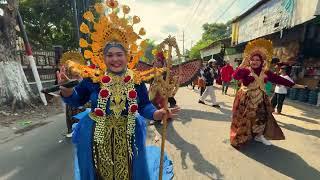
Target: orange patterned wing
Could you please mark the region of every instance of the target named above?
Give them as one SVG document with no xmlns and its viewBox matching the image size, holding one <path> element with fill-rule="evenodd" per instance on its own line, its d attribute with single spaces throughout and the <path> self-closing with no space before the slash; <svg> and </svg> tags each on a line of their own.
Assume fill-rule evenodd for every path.
<svg viewBox="0 0 320 180">
<path fill-rule="evenodd" d="M 135 69 L 138 71 L 146 71 L 151 69 L 152 67 L 152 65 L 146 63 L 141 61 L 139 61 L 136 66 Z"/>
<path fill-rule="evenodd" d="M 193 60 L 185 62 L 179 65 L 176 65 L 175 65 L 172 67 L 170 76 L 179 76 L 179 81 L 180 87 L 185 86 L 186 86 L 189 84 L 199 75 L 201 67 L 202 67 L 202 60 L 200 59 L 195 59 L 197 60 Z M 179 66 L 180 66 L 181 70 L 180 68 L 180 74 L 179 71 Z"/>
</svg>

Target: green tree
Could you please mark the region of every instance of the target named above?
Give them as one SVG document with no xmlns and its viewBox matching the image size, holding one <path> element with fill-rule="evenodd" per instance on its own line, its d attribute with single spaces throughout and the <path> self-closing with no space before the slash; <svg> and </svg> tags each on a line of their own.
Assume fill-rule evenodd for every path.
<svg viewBox="0 0 320 180">
<path fill-rule="evenodd" d="M 190 59 L 194 59 L 201 58 L 200 51 L 203 48 L 209 45 L 214 41 L 212 40 L 202 40 L 202 39 L 196 43 L 195 46 L 192 47 L 189 54 Z"/>
<path fill-rule="evenodd" d="M 34 48 L 39 49 L 52 49 L 52 45 L 61 45 L 67 49 L 73 49 L 78 47 L 78 41 L 76 35 L 77 28 L 75 22 L 74 12 L 73 10 L 72 1 L 68 0 L 63 1 L 59 0 L 20 0 L 20 11 L 26 27 L 26 30 L 30 40 L 30 42 Z M 81 20 L 81 16 L 86 9 L 88 1 L 80 0 L 76 0 L 78 13 L 79 14 L 78 19 Z M 102 0 L 96 0 L 92 1 L 91 5 L 96 2 L 100 2 Z"/>
<path fill-rule="evenodd" d="M 156 47 L 155 42 L 154 40 L 148 39 L 147 40 L 147 47 L 145 51 L 143 59 L 145 61 L 143 62 L 152 63 L 154 59 L 154 55 L 152 54 L 152 50 Z"/>
<path fill-rule="evenodd" d="M 227 25 L 222 23 L 214 23 L 210 24 L 206 23 L 202 26 L 204 31 L 202 35 L 202 40 L 211 40 L 215 41 L 226 37 L 228 36 L 226 32 L 227 32 Z"/>
<path fill-rule="evenodd" d="M 4 105 L 6 106 L 11 105 L 13 111 L 17 105 L 20 109 L 21 108 L 31 103 L 34 97 L 27 80 L 21 65 L 18 61 L 16 54 L 16 32 L 15 28 L 17 25 L 17 20 L 18 0 L 7 0 L 5 1 L 0 1 L 0 9 L 2 10 L 3 14 L 0 15 L 0 93 L 0 106 Z"/>
<path fill-rule="evenodd" d="M 213 42 L 224 38 L 230 37 L 231 33 L 231 21 L 226 22 L 228 23 L 211 23 L 213 24 L 206 23 L 202 25 L 203 31 L 202 38 L 191 48 L 189 56 L 191 58 L 189 59 L 200 58 L 200 49 L 201 49 L 209 45 Z"/>
</svg>

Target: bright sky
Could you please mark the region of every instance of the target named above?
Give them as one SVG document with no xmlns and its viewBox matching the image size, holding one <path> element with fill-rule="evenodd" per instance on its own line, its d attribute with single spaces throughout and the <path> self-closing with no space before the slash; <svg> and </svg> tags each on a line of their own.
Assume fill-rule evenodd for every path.
<svg viewBox="0 0 320 180">
<path fill-rule="evenodd" d="M 195 44 L 201 37 L 202 33 L 202 24 L 207 22 L 211 23 L 218 22 L 226 22 L 241 14 L 259 1 L 260 0 L 118 0 L 122 4 L 130 5 L 131 10 L 130 15 L 138 15 L 142 21 L 138 25 L 145 28 L 147 33 L 146 37 L 154 40 L 158 43 L 168 36 L 169 34 L 176 37 L 179 42 L 179 47 L 182 52 L 182 32 L 185 31 L 185 48 L 190 50 L 191 43 Z"/>
</svg>

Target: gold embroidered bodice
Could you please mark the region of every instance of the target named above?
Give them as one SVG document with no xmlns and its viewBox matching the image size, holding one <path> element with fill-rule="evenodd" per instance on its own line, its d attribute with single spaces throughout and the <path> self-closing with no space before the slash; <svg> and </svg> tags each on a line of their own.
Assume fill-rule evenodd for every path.
<svg viewBox="0 0 320 180">
<path fill-rule="evenodd" d="M 135 148 L 135 114 L 138 108 L 137 101 L 137 92 L 135 91 L 133 75 L 132 71 L 128 70 L 125 74 L 121 76 L 109 74 L 106 74 L 104 78 L 101 82 L 97 108 L 89 115 L 94 122 L 95 120 L 95 125 L 93 143 L 93 151 L 95 167 L 99 178 L 105 180 L 131 180 L 131 164 L 133 152 L 133 148 Z M 111 113 L 106 115 L 106 109 L 109 109 Z M 109 100 L 110 106 L 106 107 Z M 128 104 L 128 110 L 126 107 Z M 128 111 L 128 113 L 124 112 Z"/>
<path fill-rule="evenodd" d="M 266 75 L 264 71 L 262 70 L 259 76 L 255 73 L 254 73 L 252 69 L 250 69 L 251 73 L 248 75 L 254 77 L 254 81 L 247 86 L 241 85 L 241 90 L 246 92 L 246 95 L 250 97 L 250 102 L 251 103 L 247 104 L 253 108 L 255 108 L 263 101 L 263 97 L 265 92 L 265 85 L 264 80 L 266 77 Z"/>
</svg>

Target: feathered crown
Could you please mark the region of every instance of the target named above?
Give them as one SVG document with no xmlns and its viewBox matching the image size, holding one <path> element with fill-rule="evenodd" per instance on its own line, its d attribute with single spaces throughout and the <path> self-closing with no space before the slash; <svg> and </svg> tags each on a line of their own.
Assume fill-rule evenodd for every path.
<svg viewBox="0 0 320 180">
<path fill-rule="evenodd" d="M 244 59 L 242 63 L 241 64 L 242 67 L 248 67 L 249 65 L 250 60 L 252 56 L 257 54 L 261 55 L 261 56 L 263 60 L 263 64 L 264 68 L 267 68 L 268 65 L 271 61 L 273 53 L 272 41 L 262 38 L 255 40 L 248 43 L 245 48 L 243 56 Z"/>
<path fill-rule="evenodd" d="M 73 61 L 67 63 L 69 67 L 71 66 L 74 70 L 81 74 L 82 77 L 90 77 L 97 83 L 106 70 L 106 66 L 104 62 L 103 51 L 106 44 L 114 41 L 119 42 L 122 46 L 128 50 L 128 68 L 133 69 L 143 55 L 147 45 L 146 40 L 142 40 L 138 45 L 138 39 L 146 33 L 144 28 L 140 28 L 138 33 L 134 32 L 133 26 L 141 21 L 140 20 L 139 16 L 127 17 L 130 11 L 130 7 L 126 5 L 119 7 L 118 1 L 114 0 L 109 0 L 104 3 L 96 3 L 94 6 L 94 10 L 85 12 L 83 16 L 85 20 L 80 27 L 80 31 L 88 37 L 87 39 L 81 38 L 79 44 L 84 51 L 83 57 L 88 60 L 94 65 L 95 69 L 76 63 Z M 117 16 L 122 12 L 123 16 L 121 17 Z"/>
</svg>

